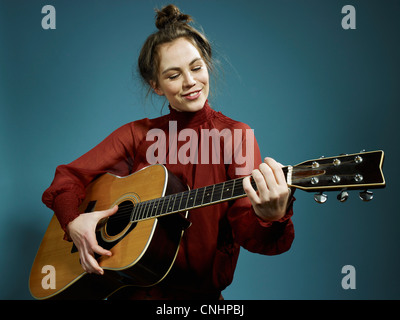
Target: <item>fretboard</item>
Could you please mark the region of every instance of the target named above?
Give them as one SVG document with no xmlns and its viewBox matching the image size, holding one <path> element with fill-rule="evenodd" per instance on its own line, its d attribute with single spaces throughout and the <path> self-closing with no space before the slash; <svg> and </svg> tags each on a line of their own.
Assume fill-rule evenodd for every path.
<svg viewBox="0 0 400 320">
<path fill-rule="evenodd" d="M 242 183 L 243 177 L 212 185 L 208 186 L 182 192 L 169 195 L 159 198 L 137 203 L 132 211 L 131 220 L 135 222 L 170 214 L 181 212 L 222 202 L 237 199 L 246 196 Z M 252 186 L 257 190 L 255 182 L 251 179 Z"/>
</svg>

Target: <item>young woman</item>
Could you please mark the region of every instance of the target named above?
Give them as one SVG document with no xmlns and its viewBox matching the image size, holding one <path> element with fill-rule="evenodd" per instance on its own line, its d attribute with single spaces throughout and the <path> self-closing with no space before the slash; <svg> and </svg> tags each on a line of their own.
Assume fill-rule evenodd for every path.
<svg viewBox="0 0 400 320">
<path fill-rule="evenodd" d="M 174 265 L 164 280 L 154 286 L 146 288 L 128 287 L 116 292 L 111 298 L 155 299 L 218 299 L 221 293 L 232 281 L 241 245 L 250 251 L 268 255 L 278 254 L 289 250 L 294 237 L 294 228 L 291 220 L 293 199 L 288 189 L 281 165 L 271 158 L 266 158 L 262 161 L 257 143 L 249 127 L 245 124 L 231 119 L 212 109 L 207 101 L 210 89 L 209 71 L 213 69 L 211 46 L 205 36 L 189 25 L 190 16 L 181 13 L 177 7 L 170 5 L 157 12 L 156 23 L 158 31 L 148 37 L 139 56 L 139 68 L 141 76 L 153 92 L 166 98 L 169 103 L 169 114 L 153 119 L 143 119 L 126 124 L 112 133 L 97 146 L 70 164 L 58 166 L 53 183 L 43 194 L 43 202 L 54 211 L 66 235 L 66 240 L 73 241 L 79 251 L 82 267 L 86 272 L 102 275 L 104 271 L 97 262 L 94 254 L 111 255 L 111 251 L 102 248 L 96 241 L 95 230 L 99 220 L 110 216 L 117 212 L 117 207 L 106 210 L 80 214 L 78 208 L 85 196 L 85 187 L 100 174 L 108 172 L 121 176 L 126 176 L 156 162 L 161 162 L 186 185 L 192 189 L 202 187 L 245 176 L 242 186 L 248 197 L 191 210 L 189 217 L 191 225 L 184 233 Z M 205 134 L 212 132 L 223 133 L 232 139 L 219 139 L 217 146 L 210 144 Z M 156 138 L 150 132 L 160 132 L 165 134 L 163 149 L 164 157 L 160 157 L 162 147 L 155 151 Z M 250 185 L 250 174 L 256 183 L 257 191 Z M 168 141 L 175 141 L 172 148 Z"/>
</svg>

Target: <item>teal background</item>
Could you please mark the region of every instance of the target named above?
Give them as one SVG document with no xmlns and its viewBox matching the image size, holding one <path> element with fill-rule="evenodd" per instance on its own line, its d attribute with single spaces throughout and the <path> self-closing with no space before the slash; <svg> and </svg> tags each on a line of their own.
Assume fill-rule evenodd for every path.
<svg viewBox="0 0 400 320">
<path fill-rule="evenodd" d="M 297 190 L 294 217 L 296 238 L 290 251 L 278 256 L 262 256 L 242 250 L 233 284 L 222 293 L 226 299 L 400 299 L 399 214 L 397 201 L 400 191 L 398 184 L 400 79 L 400 2 L 395 0 L 329 1 L 296 0 L 243 1 L 187 0 L 174 2 L 186 13 L 191 14 L 212 41 L 221 69 L 210 101 L 214 108 L 235 119 L 248 123 L 255 131 L 263 156 L 270 156 L 285 164 L 295 164 L 308 159 L 382 148 L 386 156 L 384 170 L 387 183 L 386 189 L 376 191 L 373 202 L 363 204 L 354 191 L 346 203 L 339 203 L 334 193 L 325 205 L 316 204 L 311 194 Z M 146 37 L 155 30 L 153 8 L 165 5 L 165 1 L 134 1 L 0 0 L 0 163 L 1 167 L 0 190 L 0 299 L 32 299 L 27 288 L 30 268 L 52 213 L 41 202 L 41 195 L 51 182 L 57 165 L 70 162 L 97 144 L 109 133 L 127 122 L 142 118 L 159 116 L 163 100 L 147 98 L 135 71 L 138 53 Z M 342 6 L 352 4 L 356 10 L 356 30 L 345 30 L 341 28 Z M 56 9 L 56 30 L 43 30 L 41 7 L 51 3 Z M 352 264 L 356 270 L 356 290 L 343 290 L 341 268 Z"/>
</svg>

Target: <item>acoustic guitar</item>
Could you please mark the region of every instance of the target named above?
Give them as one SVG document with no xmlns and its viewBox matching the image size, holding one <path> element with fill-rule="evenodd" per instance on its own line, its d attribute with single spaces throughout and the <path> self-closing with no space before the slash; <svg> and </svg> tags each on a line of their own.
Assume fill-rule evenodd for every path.
<svg viewBox="0 0 400 320">
<path fill-rule="evenodd" d="M 73 243 L 63 240 L 64 233 L 60 227 L 57 218 L 53 215 L 38 251 L 31 270 L 29 285 L 32 296 L 37 299 L 103 299 L 125 286 L 152 286 L 162 281 L 172 267 L 175 260 L 184 231 L 190 226 L 188 215 L 189 210 L 239 198 L 246 196 L 240 178 L 196 189 L 190 190 L 162 165 L 156 163 L 126 177 L 120 177 L 107 173 L 94 180 L 86 189 L 86 197 L 79 208 L 81 213 L 108 209 L 118 204 L 118 210 L 114 215 L 99 223 L 96 234 L 99 245 L 111 251 L 113 256 L 97 256 L 98 263 L 105 271 L 103 276 L 88 274 L 82 268 L 77 250 Z M 339 190 L 338 200 L 345 201 L 348 196 L 348 190 L 356 189 L 361 190 L 360 197 L 365 201 L 371 200 L 374 194 L 366 189 L 382 188 L 386 186 L 382 170 L 384 155 L 383 150 L 309 160 L 294 166 L 287 166 L 283 168 L 288 186 L 310 192 L 316 192 L 315 200 L 320 203 L 326 202 L 327 196 L 324 191 Z M 251 185 L 256 189 L 254 180 Z"/>
</svg>

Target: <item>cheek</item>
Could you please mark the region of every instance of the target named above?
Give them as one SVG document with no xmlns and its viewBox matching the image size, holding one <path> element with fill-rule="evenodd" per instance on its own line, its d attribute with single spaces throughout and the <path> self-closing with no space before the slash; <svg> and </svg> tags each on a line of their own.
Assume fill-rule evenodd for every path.
<svg viewBox="0 0 400 320">
<path fill-rule="evenodd" d="M 175 83 L 170 83 L 169 85 L 165 87 L 165 92 L 167 96 L 174 96 L 180 93 L 180 89 L 182 87 L 177 83 L 179 82 L 173 82 Z"/>
<path fill-rule="evenodd" d="M 209 75 L 207 71 L 203 72 L 199 77 L 199 81 L 206 85 L 208 85 L 209 81 Z"/>
</svg>

